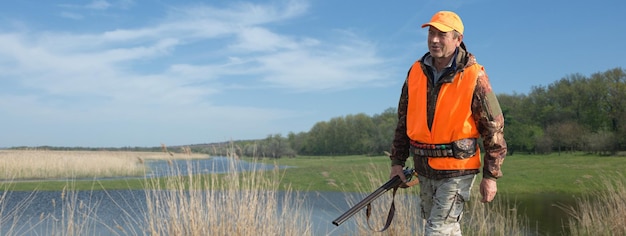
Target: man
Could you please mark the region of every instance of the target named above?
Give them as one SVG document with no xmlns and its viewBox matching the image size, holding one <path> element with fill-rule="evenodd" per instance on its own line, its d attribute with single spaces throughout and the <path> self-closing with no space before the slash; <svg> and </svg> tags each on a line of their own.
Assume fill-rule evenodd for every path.
<svg viewBox="0 0 626 236">
<path fill-rule="evenodd" d="M 464 26 L 459 16 L 453 12 L 442 11 L 436 13 L 428 23 L 422 25 L 422 28 L 428 27 L 428 52 L 411 67 L 403 87 L 398 107 L 398 123 L 396 128 L 390 157 L 391 161 L 391 177 L 398 175 L 405 181 L 402 170 L 408 157 L 411 153 L 420 184 L 421 213 L 426 222 L 425 229 L 426 235 L 461 235 L 460 220 L 462 215 L 464 203 L 469 200 L 473 181 L 481 166 L 480 150 L 477 140 L 482 137 L 485 154 L 483 158 L 483 177 L 480 185 L 481 201 L 485 203 L 492 201 L 497 191 L 496 179 L 502 176 L 501 167 L 508 149 L 504 138 L 504 120 L 502 112 L 484 69 L 467 50 L 463 42 Z"/>
</svg>

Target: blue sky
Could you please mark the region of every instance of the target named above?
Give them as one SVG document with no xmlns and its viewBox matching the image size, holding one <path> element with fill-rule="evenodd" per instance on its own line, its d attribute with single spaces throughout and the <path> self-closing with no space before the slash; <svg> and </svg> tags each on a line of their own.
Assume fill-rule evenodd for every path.
<svg viewBox="0 0 626 236">
<path fill-rule="evenodd" d="M 321 0 L 229 1 L 151 1 L 129 0 L 59 1 L 6 0 L 0 11 L 0 147 L 49 145 L 104 147 L 179 145 L 264 138 L 268 135 L 308 131 L 315 123 L 336 117 L 360 113 L 373 115 L 395 106 L 409 66 L 426 52 L 426 29 L 419 28 L 438 10 L 451 10 L 459 13 L 465 24 L 465 44 L 484 66 L 497 93 L 528 94 L 533 86 L 544 86 L 574 73 L 588 75 L 626 65 L 624 43 L 626 39 L 626 1 L 536 1 L 469 0 L 431 1 L 400 0 L 388 1 Z"/>
</svg>

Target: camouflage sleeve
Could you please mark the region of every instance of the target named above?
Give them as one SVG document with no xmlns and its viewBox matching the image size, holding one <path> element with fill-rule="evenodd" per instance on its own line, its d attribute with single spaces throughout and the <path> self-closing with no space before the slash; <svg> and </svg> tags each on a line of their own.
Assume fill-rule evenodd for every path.
<svg viewBox="0 0 626 236">
<path fill-rule="evenodd" d="M 507 151 L 507 145 L 504 136 L 504 117 L 498 101 L 495 94 L 492 89 L 487 75 L 483 69 L 479 74 L 472 105 L 473 115 L 482 138 L 485 152 L 483 163 L 483 177 L 496 179 L 502 176 L 501 166 L 505 158 Z"/>
<path fill-rule="evenodd" d="M 393 139 L 391 153 L 390 157 L 391 161 L 391 165 L 400 165 L 404 166 L 407 159 L 409 155 L 410 143 L 409 139 L 406 133 L 407 126 L 406 125 L 406 121 L 408 102 L 408 89 L 406 80 L 405 80 L 399 101 L 397 113 L 398 113 L 398 120 Z"/>
</svg>

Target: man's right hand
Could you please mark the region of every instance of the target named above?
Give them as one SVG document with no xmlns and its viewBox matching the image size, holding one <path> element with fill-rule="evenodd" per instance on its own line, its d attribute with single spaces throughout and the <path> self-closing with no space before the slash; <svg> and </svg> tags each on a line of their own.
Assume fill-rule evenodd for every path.
<svg viewBox="0 0 626 236">
<path fill-rule="evenodd" d="M 395 176 L 399 176 L 402 181 L 402 182 L 399 187 L 404 188 L 406 188 L 410 186 L 406 185 L 406 178 L 403 171 L 403 166 L 399 165 L 393 165 L 391 168 L 390 175 L 390 179 L 394 177 Z"/>
</svg>

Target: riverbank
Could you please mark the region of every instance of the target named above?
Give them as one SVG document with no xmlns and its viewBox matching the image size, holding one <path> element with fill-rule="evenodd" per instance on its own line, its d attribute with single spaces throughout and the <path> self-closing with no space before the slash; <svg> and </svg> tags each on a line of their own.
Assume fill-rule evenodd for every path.
<svg viewBox="0 0 626 236">
<path fill-rule="evenodd" d="M 145 174 L 145 162 L 153 160 L 188 160 L 209 158 L 208 154 L 172 154 L 160 152 L 120 152 L 98 151 L 42 151 L 0 150 L 0 166 L 4 167 L 0 172 L 0 180 L 36 179 L 45 184 L 47 178 L 93 178 L 131 176 L 141 176 Z M 601 178 L 610 177 L 611 173 L 622 173 L 626 162 L 626 157 L 614 157 L 587 155 L 576 153 L 557 155 L 516 155 L 507 157 L 502 167 L 504 175 L 498 182 L 499 194 L 517 195 L 541 193 L 563 195 L 579 195 L 586 192 L 602 190 L 598 185 L 589 184 Z M 299 156 L 295 158 L 267 159 L 240 158 L 251 163 L 258 162 L 270 165 L 295 167 L 283 170 L 282 185 L 298 191 L 321 191 L 352 192 L 365 191 L 359 187 L 367 184 L 370 173 L 389 173 L 389 159 L 384 156 Z M 99 181 L 103 189 L 116 189 L 121 185 L 128 189 L 128 180 L 114 180 Z M 14 190 L 34 190 L 35 185 L 27 183 L 13 183 Z M 79 185 L 76 190 L 87 190 L 93 188 L 89 186 L 84 189 Z M 141 186 L 130 183 L 131 188 L 144 188 Z M 387 180 L 385 176 L 380 176 L 381 183 Z M 124 168 L 133 170 L 119 171 Z"/>
<path fill-rule="evenodd" d="M 589 195 L 598 195 L 608 188 L 603 182 L 609 181 L 616 177 L 620 179 L 626 159 L 622 157 L 608 157 L 570 154 L 541 156 L 537 155 L 522 155 L 508 156 L 503 167 L 504 177 L 498 181 L 499 191 L 495 201 L 491 205 L 477 204 L 469 207 L 479 213 L 497 210 L 495 216 L 505 225 L 510 226 L 510 222 L 519 223 L 522 230 L 529 230 L 529 235 L 546 234 L 553 235 L 563 233 L 565 225 L 572 229 L 580 223 L 571 223 L 572 216 L 589 214 L 591 208 L 609 211 L 620 208 L 594 205 L 603 202 L 589 201 L 580 206 L 580 199 Z M 387 180 L 389 169 L 389 160 L 382 156 L 373 157 L 361 156 L 341 156 L 337 157 L 304 157 L 262 160 L 247 158 L 241 158 L 250 163 L 261 163 L 277 166 L 289 166 L 294 168 L 276 169 L 274 174 L 279 176 L 263 185 L 250 184 L 256 188 L 272 191 L 323 192 L 351 193 L 355 192 L 367 194 L 375 189 Z M 44 181 L 32 183 L 13 183 L 4 190 L 15 191 L 63 191 L 70 185 L 74 191 L 113 190 L 175 189 L 182 191 L 190 188 L 188 183 L 200 181 L 218 181 L 212 183 L 222 183 L 229 178 L 235 178 L 230 174 L 190 175 L 173 178 L 181 184 L 172 186 L 170 178 L 152 178 L 148 184 L 145 179 L 108 180 L 104 181 Z M 619 202 L 624 191 L 608 193 L 606 198 L 618 201 L 612 205 L 622 206 L 626 204 Z M 416 195 L 417 187 L 399 191 L 401 194 Z M 193 189 L 216 189 L 218 185 L 203 185 L 194 186 Z M 235 185 L 228 188 L 242 189 L 242 185 Z M 477 215 L 473 219 L 484 219 L 485 215 Z M 528 229 L 528 225 L 537 225 L 538 229 Z M 414 204 L 407 209 L 418 210 Z M 380 202 L 386 203 L 390 199 L 384 199 Z M 254 176 L 249 176 L 253 180 L 258 178 Z M 619 182 L 614 185 L 618 186 L 623 182 Z M 209 207 L 209 203 L 201 207 Z M 536 231 L 540 233 L 531 234 Z"/>
</svg>

